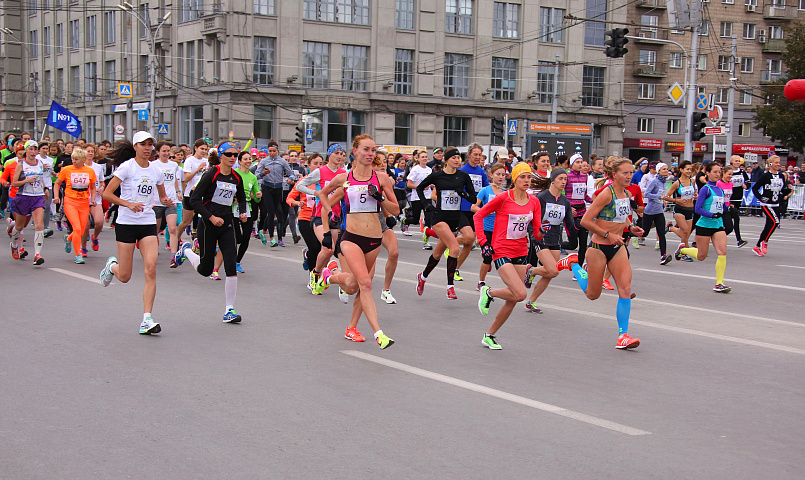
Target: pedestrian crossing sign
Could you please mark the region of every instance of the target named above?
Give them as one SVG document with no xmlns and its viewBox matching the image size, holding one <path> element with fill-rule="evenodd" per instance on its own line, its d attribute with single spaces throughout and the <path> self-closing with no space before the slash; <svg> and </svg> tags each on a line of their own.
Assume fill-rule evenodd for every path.
<svg viewBox="0 0 805 480">
<path fill-rule="evenodd" d="M 168 125 L 166 124 L 160 124 L 158 125 L 157 134 L 162 135 L 168 135 Z"/>
<path fill-rule="evenodd" d="M 132 88 L 131 84 L 127 83 L 118 83 L 118 89 L 119 97 L 132 97 Z"/>
</svg>

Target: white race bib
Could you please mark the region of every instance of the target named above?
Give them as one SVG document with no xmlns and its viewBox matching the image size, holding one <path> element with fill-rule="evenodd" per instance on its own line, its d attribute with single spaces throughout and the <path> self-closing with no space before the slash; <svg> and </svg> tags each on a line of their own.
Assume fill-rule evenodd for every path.
<svg viewBox="0 0 805 480">
<path fill-rule="evenodd" d="M 587 190 L 587 183 L 573 183 L 572 186 L 571 199 L 576 200 L 584 200 Z"/>
<path fill-rule="evenodd" d="M 712 213 L 723 213 L 724 197 L 722 196 L 712 196 L 712 202 L 709 211 Z"/>
<path fill-rule="evenodd" d="M 137 203 L 141 203 L 149 206 L 156 190 L 156 182 L 151 178 L 145 176 L 135 180 L 136 187 L 133 195 L 132 202 Z"/>
<path fill-rule="evenodd" d="M 520 239 L 525 238 L 528 234 L 528 225 L 533 219 L 533 213 L 524 214 L 509 214 L 507 229 L 507 239 Z"/>
<path fill-rule="evenodd" d="M 306 205 L 311 208 L 312 208 L 315 206 L 316 198 L 314 195 L 307 195 L 306 193 Z"/>
<path fill-rule="evenodd" d="M 778 192 L 782 190 L 783 186 L 784 183 L 782 178 L 777 177 L 773 177 L 771 180 L 769 187 L 772 191 Z"/>
<path fill-rule="evenodd" d="M 745 183 L 745 178 L 741 175 L 737 175 L 733 176 L 732 181 L 732 182 L 734 186 L 736 186 L 743 187 Z"/>
<path fill-rule="evenodd" d="M 631 207 L 630 202 L 628 197 L 624 198 L 615 198 L 615 206 L 616 216 L 612 221 L 616 223 L 623 223 L 627 221 L 628 217 L 631 213 Z"/>
<path fill-rule="evenodd" d="M 560 204 L 546 203 L 545 213 L 544 214 L 543 221 L 546 221 L 552 225 L 558 225 L 562 224 L 565 214 L 565 207 Z"/>
<path fill-rule="evenodd" d="M 695 190 L 693 185 L 691 184 L 692 185 L 686 187 L 681 185 L 680 190 L 680 198 L 685 199 L 693 199 L 694 197 Z"/>
<path fill-rule="evenodd" d="M 377 200 L 370 196 L 368 192 L 369 185 L 351 185 L 347 187 L 347 192 L 350 208 L 350 213 L 372 213 L 378 211 L 378 207 Z"/>
<path fill-rule="evenodd" d="M 74 172 L 70 174 L 70 181 L 71 187 L 73 191 L 87 191 L 89 186 L 90 180 L 89 174 L 85 172 Z"/>
<path fill-rule="evenodd" d="M 233 202 L 233 214 L 236 218 L 240 216 L 239 205 L 236 201 L 234 204 Z M 245 214 L 246 212 L 247 217 L 251 216 L 250 206 L 248 200 L 246 203 L 247 208 Z"/>
<path fill-rule="evenodd" d="M 483 178 L 481 175 L 475 174 L 469 174 L 470 177 L 473 185 L 476 192 L 479 192 L 483 186 Z"/>
<path fill-rule="evenodd" d="M 456 211 L 460 210 L 461 198 L 455 190 L 441 190 L 441 210 L 446 211 Z"/>
<path fill-rule="evenodd" d="M 231 206 L 235 198 L 237 187 L 236 185 L 228 182 L 218 181 L 216 183 L 216 188 L 212 198 L 212 202 L 226 206 Z"/>
</svg>

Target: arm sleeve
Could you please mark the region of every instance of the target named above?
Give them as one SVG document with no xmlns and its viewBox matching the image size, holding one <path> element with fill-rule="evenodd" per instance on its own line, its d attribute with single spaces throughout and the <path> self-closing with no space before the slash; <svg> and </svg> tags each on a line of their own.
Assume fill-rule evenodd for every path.
<svg viewBox="0 0 805 480">
<path fill-rule="evenodd" d="M 315 184 L 319 183 L 321 178 L 320 169 L 317 169 L 301 180 L 300 180 L 295 187 L 298 191 L 307 195 L 315 195 L 315 190 L 308 187 Z"/>
<path fill-rule="evenodd" d="M 242 150 L 244 152 L 250 151 L 249 150 L 249 149 L 252 143 L 253 143 L 253 139 L 250 139 L 246 144 Z"/>
<path fill-rule="evenodd" d="M 425 188 L 433 184 L 433 178 L 436 173 L 432 173 L 421 181 L 417 187 L 416 190 L 419 200 L 423 202 L 427 200 L 424 194 Z"/>
<path fill-rule="evenodd" d="M 203 204 L 203 194 L 212 184 L 212 178 L 216 169 L 210 169 L 203 175 L 190 196 L 190 200 L 191 206 L 196 213 L 201 214 L 204 219 L 209 219 L 212 214 L 210 210 Z"/>
<path fill-rule="evenodd" d="M 704 188 L 699 194 L 695 206 L 695 213 L 708 218 L 710 218 L 714 215 L 712 213 L 704 209 L 704 203 L 707 198 L 711 195 L 710 188 Z"/>
<path fill-rule="evenodd" d="M 474 186 L 471 177 L 465 173 L 464 178 L 464 190 L 469 194 L 470 198 L 465 199 L 472 204 L 476 203 L 477 198 Z"/>
<path fill-rule="evenodd" d="M 289 206 L 293 206 L 292 204 L 300 195 L 299 191 L 298 191 L 296 186 L 294 186 L 286 197 L 286 202 Z"/>
<path fill-rule="evenodd" d="M 755 197 L 759 199 L 761 195 L 760 191 L 763 186 L 768 182 L 768 178 L 765 172 L 752 186 L 752 191 Z"/>
<path fill-rule="evenodd" d="M 496 196 L 473 215 L 473 221 L 477 232 L 484 232 L 483 223 L 484 218 L 498 210 L 505 200 L 506 195 L 505 192 Z M 486 244 L 487 240 L 485 235 L 478 235 L 477 239 L 482 246 Z M 422 191 L 420 191 L 418 186 L 417 190 L 422 198 Z"/>
</svg>

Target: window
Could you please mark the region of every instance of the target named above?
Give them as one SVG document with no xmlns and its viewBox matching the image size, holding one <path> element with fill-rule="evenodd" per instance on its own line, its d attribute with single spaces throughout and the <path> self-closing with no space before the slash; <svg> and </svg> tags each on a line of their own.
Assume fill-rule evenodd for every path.
<svg viewBox="0 0 805 480">
<path fill-rule="evenodd" d="M 326 43 L 310 42 L 304 42 L 303 47 L 303 86 L 310 88 L 329 88 L 329 55 L 330 45 Z"/>
<path fill-rule="evenodd" d="M 725 104 L 729 102 L 729 88 L 719 87 L 718 90 L 717 96 L 716 103 L 723 104 Z"/>
<path fill-rule="evenodd" d="M 59 22 L 56 26 L 54 41 L 56 49 L 56 53 L 62 53 L 63 49 L 63 24 Z"/>
<path fill-rule="evenodd" d="M 472 34 L 472 0 L 446 0 L 446 32 L 460 34 Z"/>
<path fill-rule="evenodd" d="M 754 67 L 754 57 L 741 57 L 741 64 L 740 69 L 741 73 L 753 73 Z"/>
<path fill-rule="evenodd" d="M 656 61 L 657 53 L 656 51 L 644 50 L 640 50 L 639 55 L 639 65 L 647 65 L 653 67 L 656 65 Z"/>
<path fill-rule="evenodd" d="M 196 44 L 197 66 L 197 70 L 200 77 L 199 85 L 202 85 L 205 80 L 205 74 L 206 70 L 204 62 L 204 40 L 198 40 Z"/>
<path fill-rule="evenodd" d="M 274 0 L 254 0 L 254 13 L 260 15 L 275 15 L 275 9 Z"/>
<path fill-rule="evenodd" d="M 801 10 L 805 10 L 805 0 L 799 0 L 799 4 L 798 9 Z"/>
<path fill-rule="evenodd" d="M 358 25 L 369 25 L 369 0 L 304 0 L 304 19 L 329 22 L 346 23 Z"/>
<path fill-rule="evenodd" d="M 741 122 L 738 126 L 738 136 L 745 137 L 749 137 L 751 134 L 751 123 L 749 122 Z"/>
<path fill-rule="evenodd" d="M 179 108 L 179 142 L 182 143 L 192 144 L 196 139 L 204 137 L 203 118 L 203 106 L 188 106 Z"/>
<path fill-rule="evenodd" d="M 30 47 L 29 51 L 32 58 L 38 58 L 38 47 L 39 43 L 38 38 L 38 30 L 33 30 L 29 32 L 29 43 Z"/>
<path fill-rule="evenodd" d="M 86 18 L 86 38 L 85 47 L 93 47 L 97 44 L 96 40 L 97 34 L 96 15 L 91 15 Z"/>
<path fill-rule="evenodd" d="M 746 23 L 744 24 L 743 25 L 743 38 L 746 39 L 755 39 L 756 35 L 756 24 Z"/>
<path fill-rule="evenodd" d="M 113 60 L 104 62 L 105 93 L 108 98 L 117 98 L 117 93 L 116 64 L 115 60 Z"/>
<path fill-rule="evenodd" d="M 84 91 L 84 97 L 85 101 L 89 101 L 94 100 L 97 93 L 97 62 L 89 62 L 84 65 L 85 86 Z"/>
<path fill-rule="evenodd" d="M 654 127 L 654 118 L 637 118 L 637 129 L 638 133 L 653 133 Z"/>
<path fill-rule="evenodd" d="M 414 28 L 414 0 L 396 0 L 396 28 L 400 29 L 413 30 Z"/>
<path fill-rule="evenodd" d="M 70 49 L 79 49 L 79 41 L 80 36 L 79 25 L 79 20 L 71 20 L 69 24 L 70 28 Z"/>
<path fill-rule="evenodd" d="M 177 43 L 177 59 L 175 60 L 177 77 L 176 81 L 180 86 L 184 86 L 184 57 L 183 53 L 184 49 L 184 45 L 181 43 Z M 125 71 L 125 64 L 124 62 L 124 73 Z M 125 63 L 125 57 L 124 60 Z"/>
<path fill-rule="evenodd" d="M 719 55 L 718 58 L 718 67 L 717 67 L 719 71 L 730 71 L 730 64 L 731 56 L 723 55 Z"/>
<path fill-rule="evenodd" d="M 697 95 L 700 94 L 706 94 L 706 87 L 702 86 L 697 86 Z"/>
<path fill-rule="evenodd" d="M 640 83 L 638 86 L 638 99 L 645 99 L 649 100 L 654 99 L 656 86 L 655 84 L 647 83 Z"/>
<path fill-rule="evenodd" d="M 767 62 L 767 70 L 771 73 L 779 74 L 782 73 L 782 60 L 778 59 L 769 59 Z"/>
<path fill-rule="evenodd" d="M 400 49 L 396 49 L 395 54 L 395 70 L 394 85 L 395 93 L 401 95 L 409 95 L 413 93 L 413 50 Z"/>
<path fill-rule="evenodd" d="M 43 100 L 47 100 L 51 98 L 52 78 L 51 71 L 47 69 L 44 73 L 43 86 Z"/>
<path fill-rule="evenodd" d="M 469 88 L 470 64 L 472 57 L 468 55 L 454 54 L 449 53 L 445 55 L 444 76 L 444 95 L 448 97 L 460 97 L 465 98 L 469 96 Z"/>
<path fill-rule="evenodd" d="M 253 77 L 253 83 L 260 85 L 272 85 L 274 81 L 275 47 L 275 38 L 263 37 L 254 36 L 254 54 Z"/>
<path fill-rule="evenodd" d="M 185 55 L 184 60 L 186 64 L 184 72 L 184 84 L 189 87 L 194 87 L 196 84 L 196 67 L 195 46 L 195 42 L 185 42 Z"/>
<path fill-rule="evenodd" d="M 703 71 L 707 70 L 707 56 L 705 55 L 700 54 L 698 57 L 697 68 L 698 70 Z"/>
<path fill-rule="evenodd" d="M 411 144 L 412 115 L 406 114 L 395 114 L 395 122 L 394 141 L 396 145 L 407 145 Z"/>
<path fill-rule="evenodd" d="M 539 41 L 551 43 L 563 43 L 563 30 L 562 23 L 565 13 L 564 9 L 545 7 L 540 7 Z"/>
<path fill-rule="evenodd" d="M 141 3 L 138 7 L 140 17 L 145 20 L 146 24 L 150 25 L 149 7 L 148 3 Z M 139 27 L 140 37 L 143 38 L 147 37 L 148 33 L 148 28 L 141 22 L 137 21 L 132 23 L 136 23 Z"/>
<path fill-rule="evenodd" d="M 341 87 L 343 90 L 363 92 L 367 91 L 368 65 L 368 48 L 364 46 L 342 45 L 342 68 Z"/>
<path fill-rule="evenodd" d="M 492 62 L 492 81 L 491 85 L 492 93 L 492 98 L 496 100 L 514 100 L 516 89 L 516 73 L 517 61 L 513 59 L 493 57 Z"/>
<path fill-rule="evenodd" d="M 604 46 L 606 24 L 602 23 L 594 22 L 585 22 L 585 31 L 584 44 L 590 46 Z M 586 17 L 592 19 L 606 20 L 607 0 L 587 0 L 586 5 Z"/>
<path fill-rule="evenodd" d="M 261 144 L 265 144 L 274 136 L 274 132 L 273 128 L 274 124 L 274 107 L 270 106 L 266 106 L 254 105 L 254 112 L 253 129 L 255 136 L 255 140 Z"/>
<path fill-rule="evenodd" d="M 115 43 L 116 31 L 116 11 L 112 11 L 104 13 L 105 33 L 104 42 L 107 44 L 111 44 Z"/>
<path fill-rule="evenodd" d="M 102 137 L 105 139 L 114 139 L 115 134 L 114 132 L 115 118 L 115 114 L 104 114 L 102 118 Z"/>
<path fill-rule="evenodd" d="M 365 114 L 362 112 L 342 110 L 327 110 L 327 139 L 329 143 L 337 142 L 348 145 L 352 143 L 352 139 L 365 131 Z"/>
<path fill-rule="evenodd" d="M 667 123 L 667 134 L 679 134 L 680 130 L 680 123 L 681 123 L 679 119 L 669 119 Z"/>
<path fill-rule="evenodd" d="M 747 5 L 752 5 L 756 6 L 757 4 L 757 0 L 744 0 L 746 6 Z"/>
<path fill-rule="evenodd" d="M 56 99 L 62 101 L 64 93 L 64 69 L 62 68 L 56 70 L 55 96 Z"/>
<path fill-rule="evenodd" d="M 604 93 L 604 73 L 605 69 L 602 67 L 583 66 L 582 98 L 582 106 L 603 107 Z"/>
<path fill-rule="evenodd" d="M 682 52 L 671 52 L 669 55 L 669 68 L 683 68 L 683 56 Z"/>
<path fill-rule="evenodd" d="M 82 124 L 82 133 L 88 143 L 96 143 L 96 116 L 87 116 Z"/>
<path fill-rule="evenodd" d="M 742 105 L 751 105 L 752 97 L 752 95 L 751 90 L 740 90 L 739 93 L 739 103 Z"/>
<path fill-rule="evenodd" d="M 203 0 L 181 0 L 180 16 L 179 23 L 196 20 L 203 15 Z M 199 138 L 198 136 L 193 138 Z"/>
<path fill-rule="evenodd" d="M 659 17 L 656 15 L 641 15 L 641 25 L 640 32 L 641 36 L 648 38 L 657 38 L 659 35 L 659 31 L 657 27 L 659 24 Z"/>
<path fill-rule="evenodd" d="M 469 142 L 469 128 L 470 118 L 466 117 L 444 117 L 444 126 L 443 145 L 448 146 L 467 145 Z"/>
<path fill-rule="evenodd" d="M 554 91 L 554 87 L 556 72 L 556 63 L 540 62 L 539 61 L 537 73 L 537 85 L 536 94 L 537 102 L 541 104 L 548 104 L 553 102 Z"/>
<path fill-rule="evenodd" d="M 720 33 L 720 37 L 731 37 L 733 33 L 733 22 L 721 22 Z"/>
<path fill-rule="evenodd" d="M 725 4 L 730 4 L 730 5 L 734 4 L 734 0 L 722 0 L 722 3 Z"/>
<path fill-rule="evenodd" d="M 493 36 L 499 38 L 519 38 L 519 31 L 520 5 L 512 3 L 494 2 Z"/>
<path fill-rule="evenodd" d="M 783 30 L 782 26 L 769 26 L 769 38 L 772 39 L 783 39 Z"/>
<path fill-rule="evenodd" d="M 43 55 L 48 56 L 51 54 L 51 27 L 47 26 L 43 30 Z"/>
<path fill-rule="evenodd" d="M 70 101 L 79 101 L 79 97 L 81 92 L 81 85 L 80 66 L 71 66 L 70 69 Z"/>
</svg>

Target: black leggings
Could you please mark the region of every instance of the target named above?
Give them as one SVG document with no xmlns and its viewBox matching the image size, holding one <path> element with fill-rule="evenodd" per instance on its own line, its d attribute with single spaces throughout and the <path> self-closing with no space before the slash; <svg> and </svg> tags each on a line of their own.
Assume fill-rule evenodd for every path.
<svg viewBox="0 0 805 480">
<path fill-rule="evenodd" d="M 727 214 L 722 217 L 726 234 L 729 235 L 733 231 L 735 232 L 735 236 L 738 242 L 741 242 L 742 240 L 740 233 L 740 216 L 738 208 L 734 205 L 730 204 Z"/>
<path fill-rule="evenodd" d="M 644 231 L 643 238 L 647 236 L 653 227 L 656 228 L 660 246 L 660 251 L 662 256 L 666 255 L 665 219 L 664 215 L 662 212 L 650 215 L 645 213 L 642 218 L 642 227 Z"/>
<path fill-rule="evenodd" d="M 199 222 L 197 233 L 197 238 L 199 242 L 200 256 L 200 261 L 197 272 L 203 276 L 208 276 L 212 274 L 214 268 L 216 253 L 216 246 L 219 248 L 223 256 L 225 273 L 227 277 L 237 276 L 236 264 L 237 250 L 232 215 L 224 219 L 224 224 L 219 227 L 215 226 L 208 220 L 202 218 Z"/>
<path fill-rule="evenodd" d="M 568 232 L 568 241 L 562 243 L 562 247 L 566 250 L 573 250 L 578 248 L 578 263 L 583 266 L 588 245 L 587 239 L 588 237 L 588 230 L 581 226 L 581 221 L 582 217 L 574 217 L 574 223 L 578 232 Z"/>
<path fill-rule="evenodd" d="M 299 232 L 303 238 L 307 246 L 308 251 L 307 256 L 307 264 L 310 270 L 314 269 L 316 264 L 318 255 L 321 250 L 321 244 L 315 234 L 311 222 L 308 220 L 299 220 L 298 222 Z"/>
<path fill-rule="evenodd" d="M 411 213 L 411 217 L 406 219 L 406 223 L 410 225 L 416 225 L 419 221 L 421 215 L 422 209 L 422 203 L 420 200 L 410 201 L 411 207 L 410 205 Z"/>
<path fill-rule="evenodd" d="M 237 258 L 237 263 L 240 263 L 249 246 L 254 222 L 258 214 L 254 209 L 255 205 L 251 203 L 250 208 L 252 208 L 252 215 L 248 218 L 246 222 L 241 222 L 238 217 L 234 219 L 234 228 L 236 240 L 238 245 Z"/>
<path fill-rule="evenodd" d="M 282 216 L 283 209 L 282 205 L 287 205 L 283 200 L 283 191 L 281 187 L 277 188 L 261 186 L 262 195 L 260 217 L 260 226 L 263 232 L 268 231 L 270 237 L 274 237 L 275 227 L 275 222 L 274 218 L 276 213 L 277 219 L 277 230 L 282 231 L 284 221 L 287 216 L 287 211 L 285 211 L 285 217 Z"/>
<path fill-rule="evenodd" d="M 761 233 L 756 246 L 760 247 L 762 242 L 768 243 L 769 238 L 774 232 L 780 223 L 779 206 L 764 206 L 761 207 L 766 217 L 766 222 L 764 228 Z"/>
</svg>

